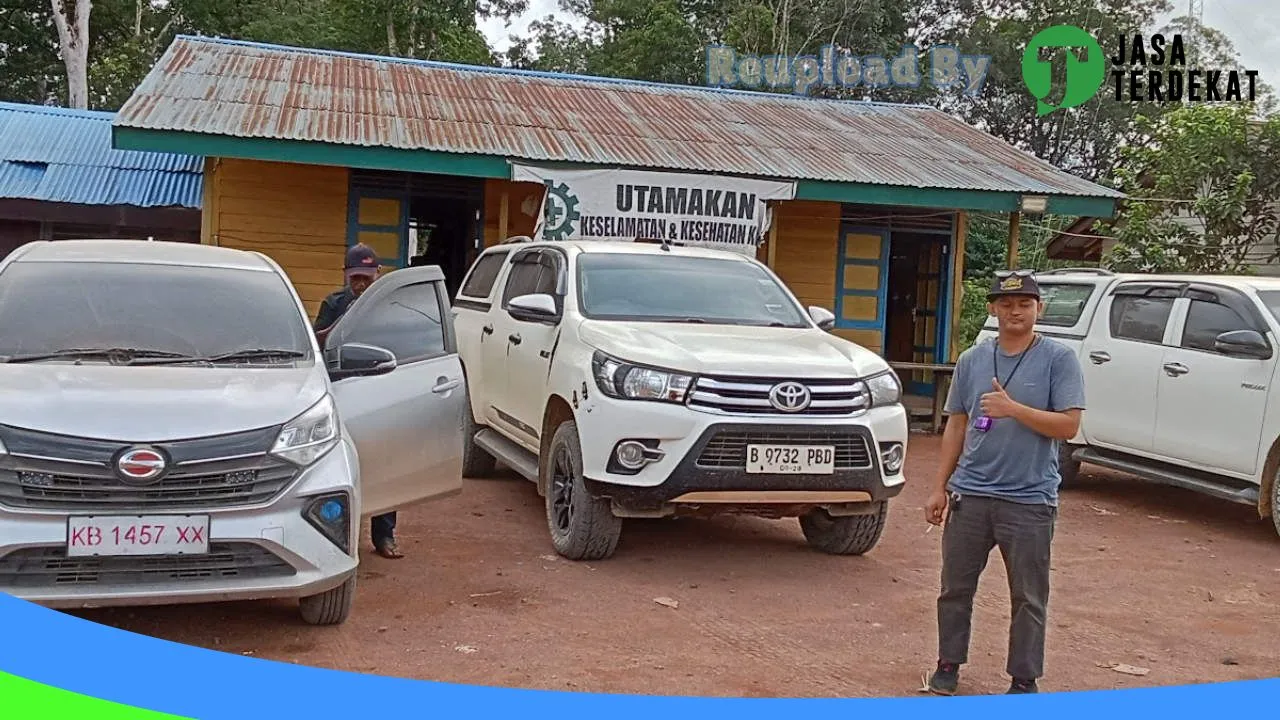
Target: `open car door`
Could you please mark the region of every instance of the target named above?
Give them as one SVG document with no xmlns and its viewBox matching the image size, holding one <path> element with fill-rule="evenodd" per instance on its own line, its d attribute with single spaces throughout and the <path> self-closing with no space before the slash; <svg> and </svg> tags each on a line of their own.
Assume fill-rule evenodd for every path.
<svg viewBox="0 0 1280 720">
<path fill-rule="evenodd" d="M 467 410 L 465 384 L 443 274 L 437 265 L 398 269 L 377 279 L 351 306 L 325 339 L 325 357 L 339 416 L 356 445 L 360 465 L 361 513 L 364 517 L 402 508 L 407 505 L 459 492 L 462 486 L 463 414 Z"/>
</svg>

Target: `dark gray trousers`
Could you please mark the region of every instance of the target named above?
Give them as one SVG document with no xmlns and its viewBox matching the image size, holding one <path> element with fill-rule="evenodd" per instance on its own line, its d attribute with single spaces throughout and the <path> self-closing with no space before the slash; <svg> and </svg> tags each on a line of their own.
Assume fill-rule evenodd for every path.
<svg viewBox="0 0 1280 720">
<path fill-rule="evenodd" d="M 1034 680 L 1043 676 L 1047 605 L 1049 594 L 1051 546 L 1058 509 L 1044 504 L 1033 505 L 977 496 L 960 496 L 952 494 L 942 542 L 941 592 L 937 602 L 940 662 L 960 665 L 968 661 L 973 599 L 993 546 L 999 548 L 1007 571 L 1011 602 L 1007 671 L 1012 678 Z"/>
</svg>

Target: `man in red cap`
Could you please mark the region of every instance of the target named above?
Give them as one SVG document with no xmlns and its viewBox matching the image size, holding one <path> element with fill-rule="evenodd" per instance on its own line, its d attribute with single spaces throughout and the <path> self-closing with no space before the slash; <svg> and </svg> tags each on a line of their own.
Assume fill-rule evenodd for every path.
<svg viewBox="0 0 1280 720">
<path fill-rule="evenodd" d="M 361 243 L 351 247 L 347 252 L 344 267 L 346 285 L 325 298 L 322 303 L 314 327 L 322 345 L 328 333 L 356 299 L 375 281 L 379 273 L 380 263 L 375 251 Z M 395 540 L 396 512 L 391 512 L 373 517 L 371 521 L 372 541 L 377 553 L 384 557 L 394 559 L 403 557 Z"/>
</svg>

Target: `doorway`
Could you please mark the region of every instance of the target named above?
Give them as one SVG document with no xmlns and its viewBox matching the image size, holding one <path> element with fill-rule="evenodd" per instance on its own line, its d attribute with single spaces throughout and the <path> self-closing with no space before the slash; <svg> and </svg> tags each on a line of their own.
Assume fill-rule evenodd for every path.
<svg viewBox="0 0 1280 720">
<path fill-rule="evenodd" d="M 437 265 L 441 267 L 450 297 L 455 293 L 481 244 L 484 182 L 481 178 L 352 169 L 349 189 L 350 199 L 347 246 L 362 242 L 374 248 L 388 270 L 418 265 Z"/>
<path fill-rule="evenodd" d="M 947 248 L 948 238 L 943 235 L 902 231 L 891 232 L 887 289 L 885 356 L 890 362 L 938 363 L 941 359 L 939 349 L 944 341 L 943 324 L 945 317 L 940 317 L 946 296 Z M 933 372 L 924 369 L 900 373 L 909 393 L 932 394 L 935 380 Z"/>
<path fill-rule="evenodd" d="M 439 265 L 443 272 L 449 297 L 455 295 L 469 266 L 474 235 L 475 209 L 454 199 L 428 196 L 410 197 L 409 221 L 409 265 Z"/>
</svg>

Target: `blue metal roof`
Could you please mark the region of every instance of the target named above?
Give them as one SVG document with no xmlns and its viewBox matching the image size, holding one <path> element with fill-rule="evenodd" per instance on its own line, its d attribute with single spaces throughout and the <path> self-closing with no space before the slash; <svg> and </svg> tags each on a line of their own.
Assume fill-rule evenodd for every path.
<svg viewBox="0 0 1280 720">
<path fill-rule="evenodd" d="M 119 150 L 111 146 L 111 130 L 113 113 L 0 102 L 0 198 L 100 205 L 127 205 L 141 207 L 201 207 L 204 157 L 172 153 Z"/>
</svg>

